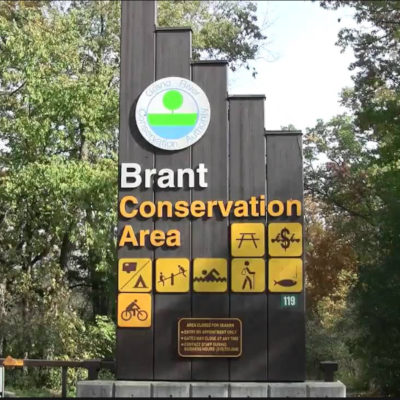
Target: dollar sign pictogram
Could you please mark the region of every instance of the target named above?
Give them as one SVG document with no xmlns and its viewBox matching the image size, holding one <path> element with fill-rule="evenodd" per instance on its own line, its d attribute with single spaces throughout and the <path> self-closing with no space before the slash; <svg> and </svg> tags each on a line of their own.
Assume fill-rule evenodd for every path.
<svg viewBox="0 0 400 400">
<path fill-rule="evenodd" d="M 291 243 L 291 241 L 290 238 L 286 235 L 290 234 L 290 232 L 287 228 L 283 228 L 280 233 L 281 239 L 281 247 L 286 251 L 287 247 L 288 249 Z"/>
</svg>

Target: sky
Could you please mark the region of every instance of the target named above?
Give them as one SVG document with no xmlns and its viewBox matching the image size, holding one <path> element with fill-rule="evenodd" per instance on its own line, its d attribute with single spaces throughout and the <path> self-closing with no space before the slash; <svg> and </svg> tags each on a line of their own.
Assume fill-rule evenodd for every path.
<svg viewBox="0 0 400 400">
<path fill-rule="evenodd" d="M 341 54 L 341 49 L 335 45 L 340 28 L 354 26 L 351 9 L 347 7 L 336 11 L 326 10 L 319 6 L 319 2 L 303 1 L 258 1 L 258 20 L 266 23 L 262 31 L 268 38 L 257 59 L 253 64 L 258 72 L 256 79 L 252 78 L 251 73 L 244 69 L 229 74 L 229 94 L 266 94 L 265 113 L 265 127 L 269 130 L 279 129 L 290 124 L 303 131 L 308 127 L 313 127 L 319 118 L 326 120 L 345 110 L 338 103 L 340 93 L 343 88 L 352 86 L 351 73 L 347 68 L 354 58 L 351 49 Z"/>
</svg>

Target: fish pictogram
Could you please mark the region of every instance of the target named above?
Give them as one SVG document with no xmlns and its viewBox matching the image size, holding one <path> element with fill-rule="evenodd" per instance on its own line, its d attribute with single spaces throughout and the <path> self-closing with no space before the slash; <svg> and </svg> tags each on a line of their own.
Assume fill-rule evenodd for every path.
<svg viewBox="0 0 400 400">
<path fill-rule="evenodd" d="M 299 244 L 300 240 L 299 238 L 295 238 L 295 233 L 290 236 L 290 231 L 286 227 L 281 230 L 281 231 L 275 238 L 271 240 L 273 243 L 278 242 L 276 243 L 280 243 L 281 247 L 286 251 L 290 246 L 292 242 L 293 243 L 295 242 Z"/>
<path fill-rule="evenodd" d="M 290 279 L 285 279 L 278 281 L 274 280 L 274 286 L 277 285 L 279 285 L 285 287 L 289 287 L 293 286 L 297 284 L 297 281 Z"/>
</svg>

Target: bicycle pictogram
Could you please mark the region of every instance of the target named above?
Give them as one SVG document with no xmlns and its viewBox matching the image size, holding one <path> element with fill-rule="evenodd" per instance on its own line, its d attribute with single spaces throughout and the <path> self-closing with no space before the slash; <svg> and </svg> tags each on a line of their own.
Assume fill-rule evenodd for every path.
<svg viewBox="0 0 400 400">
<path fill-rule="evenodd" d="M 124 321 L 128 321 L 134 317 L 136 317 L 139 321 L 143 321 L 147 320 L 148 316 L 148 313 L 144 310 L 141 309 L 137 303 L 136 299 L 126 307 L 121 313 L 121 317 Z"/>
</svg>

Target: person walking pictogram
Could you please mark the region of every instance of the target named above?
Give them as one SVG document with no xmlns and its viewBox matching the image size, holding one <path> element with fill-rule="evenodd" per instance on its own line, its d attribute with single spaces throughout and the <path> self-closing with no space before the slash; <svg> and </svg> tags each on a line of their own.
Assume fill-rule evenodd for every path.
<svg viewBox="0 0 400 400">
<path fill-rule="evenodd" d="M 247 285 L 249 288 L 249 290 L 253 290 L 254 286 L 254 282 L 255 272 L 254 272 L 249 269 L 249 265 L 250 265 L 249 261 L 245 261 L 245 266 L 242 270 L 241 274 L 244 276 L 245 276 L 242 287 L 242 290 L 245 290 Z"/>
</svg>

